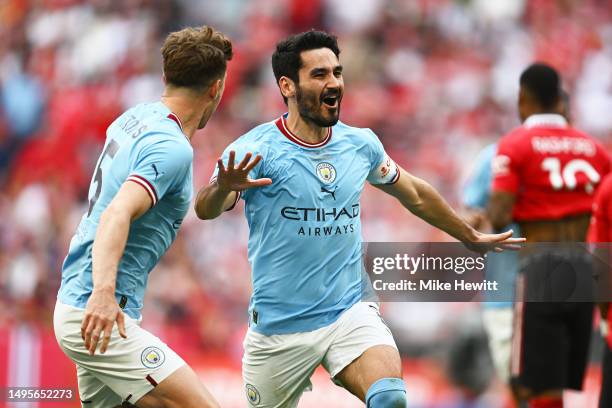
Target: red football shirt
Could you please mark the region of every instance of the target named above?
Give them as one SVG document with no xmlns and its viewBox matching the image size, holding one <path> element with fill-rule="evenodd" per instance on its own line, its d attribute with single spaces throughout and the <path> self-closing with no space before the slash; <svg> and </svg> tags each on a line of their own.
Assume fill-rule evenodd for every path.
<svg viewBox="0 0 612 408">
<path fill-rule="evenodd" d="M 537 114 L 529 117 L 522 126 L 503 137 L 498 144 L 497 154 L 493 161 L 493 191 L 507 191 L 515 194 L 516 199 L 512 216 L 515 221 L 552 220 L 591 212 L 594 193 L 601 181 L 610 172 L 610 159 L 604 148 L 594 138 L 571 127 L 562 116 L 554 114 Z"/>
<path fill-rule="evenodd" d="M 594 199 L 592 216 L 587 239 L 589 243 L 608 243 L 612 242 L 612 174 L 605 178 L 597 192 Z M 612 303 L 608 310 L 608 326 L 612 329 Z M 607 338 L 608 345 L 612 348 L 612 331 L 609 331 Z M 612 258 L 608 264 L 612 266 Z M 604 244 L 609 248 L 611 244 Z"/>
<path fill-rule="evenodd" d="M 612 175 L 608 175 L 602 182 L 595 196 L 592 208 L 592 215 L 588 235 L 588 242 L 595 243 L 607 243 L 612 242 Z"/>
</svg>

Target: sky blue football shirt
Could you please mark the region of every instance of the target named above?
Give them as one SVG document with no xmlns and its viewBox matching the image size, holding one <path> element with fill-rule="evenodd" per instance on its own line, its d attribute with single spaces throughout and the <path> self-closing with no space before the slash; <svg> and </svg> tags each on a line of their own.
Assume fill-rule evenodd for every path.
<svg viewBox="0 0 612 408">
<path fill-rule="evenodd" d="M 123 310 L 132 318 L 139 319 L 149 273 L 174 240 L 181 223 L 189 208 L 193 194 L 192 179 L 192 166 L 193 150 L 187 138 L 183 133 L 179 119 L 161 102 L 138 105 L 125 112 L 109 126 L 103 152 L 98 160 L 90 186 L 88 207 L 70 244 L 69 250 L 62 267 L 62 281 L 58 296 L 62 303 L 81 308 L 85 307 L 93 288 L 92 279 L 92 247 L 100 217 L 125 181 L 135 182 L 145 189 L 151 198 L 152 206 L 146 213 L 132 223 L 124 252 L 118 268 L 116 284 L 116 298 Z"/>
<path fill-rule="evenodd" d="M 387 157 L 380 141 L 372 131 L 348 126 L 340 122 L 330 129 L 325 139 L 317 144 L 305 143 L 287 129 L 284 116 L 275 121 L 258 126 L 238 139 L 225 149 L 223 160 L 226 165 L 230 150 L 235 150 L 238 163 L 247 152 L 262 155 L 263 159 L 251 172 L 251 178 L 270 177 L 273 185 L 243 191 L 245 213 L 250 230 L 248 252 L 252 273 L 253 292 L 249 308 L 252 330 L 268 335 L 311 331 L 330 324 L 361 298 L 361 278 L 362 266 L 361 243 L 360 199 L 366 180 L 374 184 L 387 184 L 395 182 L 399 176 L 397 166 Z"/>
<path fill-rule="evenodd" d="M 487 254 L 486 273 L 485 278 L 498 283 L 499 292 L 485 292 L 485 301 L 482 305 L 486 308 L 512 307 L 511 301 L 514 297 L 515 283 L 518 272 L 518 253 L 514 251 L 505 251 L 501 253 L 490 252 Z M 497 150 L 497 144 L 492 144 L 487 146 L 478 154 L 472 174 L 464 188 L 462 200 L 464 206 L 482 210 L 486 210 L 491 194 L 492 172 L 492 162 Z M 512 229 L 514 238 L 520 236 L 519 225 L 511 224 L 504 230 Z"/>
</svg>

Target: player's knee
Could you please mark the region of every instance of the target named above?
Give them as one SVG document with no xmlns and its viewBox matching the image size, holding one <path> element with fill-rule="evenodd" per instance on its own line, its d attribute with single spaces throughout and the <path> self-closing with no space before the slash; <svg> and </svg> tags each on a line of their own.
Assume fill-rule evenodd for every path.
<svg viewBox="0 0 612 408">
<path fill-rule="evenodd" d="M 162 399 L 152 395 L 149 393 L 140 399 L 139 399 L 137 403 L 137 407 L 144 408 L 159 408 L 166 407 L 165 403 Z M 121 405 L 122 408 L 130 407 L 132 405 Z"/>
<path fill-rule="evenodd" d="M 366 408 L 405 408 L 407 403 L 405 385 L 403 380 L 398 378 L 384 378 L 374 383 L 367 392 L 366 399 Z"/>
<path fill-rule="evenodd" d="M 182 395 L 178 396 L 174 395 L 171 396 L 165 395 L 160 397 L 138 400 L 138 407 L 153 408 L 219 408 L 215 401 L 208 400 L 204 395 L 196 395 L 186 396 Z M 132 405 L 127 406 L 132 408 Z"/>
</svg>

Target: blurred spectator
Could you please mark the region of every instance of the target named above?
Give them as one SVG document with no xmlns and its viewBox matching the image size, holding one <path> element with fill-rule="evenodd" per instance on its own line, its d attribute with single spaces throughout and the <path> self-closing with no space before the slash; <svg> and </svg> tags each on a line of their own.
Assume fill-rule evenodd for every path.
<svg viewBox="0 0 612 408">
<path fill-rule="evenodd" d="M 227 88 L 219 113 L 195 140 L 195 188 L 207 183 L 218 155 L 227 144 L 258 122 L 275 119 L 285 109 L 271 72 L 270 57 L 276 41 L 291 32 L 320 27 L 339 35 L 346 85 L 342 121 L 376 130 L 392 157 L 410 171 L 433 183 L 451 202 L 457 202 L 457 192 L 476 152 L 519 122 L 514 104 L 518 74 L 531 60 L 544 60 L 558 67 L 567 81 L 577 126 L 611 144 L 612 133 L 612 3 L 604 0 L 525 0 L 521 1 L 451 0 L 314 0 L 227 0 L 222 2 L 210 0 L 133 0 L 118 2 L 107 0 L 3 0 L 0 11 L 0 327 L 15 318 L 18 308 L 32 299 L 41 321 L 48 321 L 59 282 L 61 264 L 69 240 L 84 209 L 90 177 L 110 122 L 127 106 L 156 98 L 161 87 L 159 47 L 166 32 L 188 24 L 212 24 L 232 34 L 237 55 L 230 64 Z M 250 288 L 249 266 L 246 260 L 247 229 L 241 211 L 232 211 L 218 221 L 204 223 L 188 216 L 178 240 L 160 266 L 151 275 L 151 290 L 147 297 L 144 323 L 187 345 L 232 353 L 238 359 Z M 367 188 L 363 197 L 365 239 L 375 241 L 438 241 L 451 239 L 412 216 L 392 199 Z M 387 314 L 405 351 L 428 349 L 422 346 L 444 341 L 446 311 L 474 310 L 438 303 L 416 313 L 409 305 L 389 305 Z M 190 336 L 184 336 L 184 326 L 188 325 Z"/>
</svg>

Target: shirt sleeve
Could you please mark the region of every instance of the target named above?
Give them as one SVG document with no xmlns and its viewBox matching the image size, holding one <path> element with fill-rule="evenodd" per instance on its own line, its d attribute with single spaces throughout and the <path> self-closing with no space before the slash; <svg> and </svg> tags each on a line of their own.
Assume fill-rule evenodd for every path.
<svg viewBox="0 0 612 408">
<path fill-rule="evenodd" d="M 518 149 L 514 141 L 506 136 L 499 141 L 497 152 L 492 161 L 491 169 L 492 171 L 492 191 L 503 191 L 513 193 L 517 193 L 520 185 L 519 171 L 521 163 L 520 162 Z"/>
<path fill-rule="evenodd" d="M 188 175 L 192 164 L 193 154 L 191 149 L 178 141 L 169 138 L 151 143 L 144 146 L 137 152 L 136 159 L 131 167 L 127 180 L 134 182 L 142 186 L 150 196 L 153 206 L 167 194 L 171 193 L 181 188 L 183 183 Z"/>
<path fill-rule="evenodd" d="M 400 171 L 397 165 L 386 153 L 382 144 L 377 136 L 369 129 L 367 129 L 369 138 L 368 140 L 370 147 L 369 155 L 370 165 L 370 171 L 367 177 L 368 182 L 373 185 L 388 185 L 396 183 L 400 176 Z"/>
<path fill-rule="evenodd" d="M 478 208 L 485 209 L 490 196 L 491 180 L 491 171 L 492 161 L 497 149 L 495 145 L 491 145 L 482 150 L 477 159 L 473 171 L 464 187 L 462 195 L 463 206 L 471 208 Z"/>
</svg>

